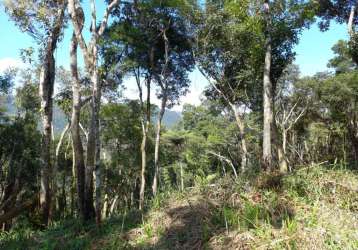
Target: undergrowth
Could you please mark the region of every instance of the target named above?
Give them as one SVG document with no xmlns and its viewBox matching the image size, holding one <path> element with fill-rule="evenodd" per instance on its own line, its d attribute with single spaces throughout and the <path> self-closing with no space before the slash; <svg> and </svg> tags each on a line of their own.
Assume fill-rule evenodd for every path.
<svg viewBox="0 0 358 250">
<path fill-rule="evenodd" d="M 100 228 L 92 224 L 83 225 L 76 220 L 69 220 L 54 224 L 46 231 L 35 231 L 25 224 L 19 225 L 9 232 L 0 234 L 0 249 L 358 249 L 358 177 L 357 172 L 337 167 L 310 166 L 286 175 L 274 174 L 260 174 L 254 178 L 242 177 L 236 180 L 225 178 L 219 180 L 203 182 L 193 188 L 188 188 L 184 192 L 172 191 L 163 192 L 149 202 L 148 211 L 142 215 L 135 211 L 106 220 Z"/>
</svg>

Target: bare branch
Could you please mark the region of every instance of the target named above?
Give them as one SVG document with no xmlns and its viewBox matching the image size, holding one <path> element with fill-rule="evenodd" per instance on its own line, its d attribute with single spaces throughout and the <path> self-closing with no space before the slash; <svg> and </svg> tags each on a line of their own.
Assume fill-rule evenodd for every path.
<svg viewBox="0 0 358 250">
<path fill-rule="evenodd" d="M 348 32 L 351 38 L 354 35 L 353 22 L 355 11 L 355 7 L 354 4 L 351 8 L 348 24 L 347 26 Z"/>
<path fill-rule="evenodd" d="M 217 87 L 216 83 L 213 82 L 205 73 L 201 68 L 201 67 L 198 66 L 198 68 L 200 72 L 207 80 L 212 86 L 225 100 L 226 101 L 227 101 L 229 105 L 233 105 L 225 94 Z"/>
<path fill-rule="evenodd" d="M 102 21 L 97 34 L 98 34 L 98 37 L 102 36 L 102 35 L 104 31 L 107 26 L 107 24 L 109 16 L 113 9 L 115 7 L 120 4 L 120 0 L 113 0 L 107 7 L 104 14 Z"/>
<path fill-rule="evenodd" d="M 237 172 L 234 166 L 234 165 L 231 160 L 225 157 L 220 154 L 210 151 L 208 151 L 208 153 L 218 157 L 219 159 L 223 160 L 229 164 L 233 170 L 236 180 L 238 177 Z"/>
<path fill-rule="evenodd" d="M 89 61 L 90 57 L 87 49 L 87 45 L 82 34 L 82 31 L 84 23 L 84 15 L 83 10 L 78 2 L 78 0 L 68 0 L 68 9 L 72 22 L 76 38 L 80 46 L 82 51 L 85 58 L 86 65 Z M 79 20 L 79 15 L 81 16 L 81 20 Z"/>
</svg>

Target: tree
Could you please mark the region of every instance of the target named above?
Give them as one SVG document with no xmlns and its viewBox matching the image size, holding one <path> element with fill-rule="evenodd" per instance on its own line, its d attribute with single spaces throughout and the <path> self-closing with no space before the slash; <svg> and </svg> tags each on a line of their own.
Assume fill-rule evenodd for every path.
<svg viewBox="0 0 358 250">
<path fill-rule="evenodd" d="M 356 64 L 352 61 L 349 44 L 345 41 L 341 40 L 339 40 L 332 48 L 333 53 L 337 56 L 329 60 L 329 62 L 327 66 L 334 69 L 336 74 L 345 73 L 351 71 L 356 68 Z"/>
<path fill-rule="evenodd" d="M 103 151 L 106 156 L 103 163 L 105 167 L 104 174 L 104 185 L 103 189 L 105 193 L 103 217 L 110 216 L 116 212 L 117 208 L 126 210 L 137 207 L 136 199 L 136 192 L 139 186 L 138 177 L 141 170 L 141 152 L 137 149 L 140 148 L 142 137 L 142 132 L 140 124 L 141 116 L 141 108 L 138 101 L 125 101 L 122 103 L 115 102 L 104 105 L 101 111 L 102 130 L 101 139 L 103 143 L 102 146 Z"/>
<path fill-rule="evenodd" d="M 21 80 L 25 82 L 24 86 L 16 88 L 16 106 L 18 110 L 18 115 L 4 120 L 0 124 L 0 164 L 1 168 L 0 175 L 0 198 L 0 225 L 5 230 L 9 230 L 15 217 L 29 209 L 29 205 L 31 205 L 38 201 L 38 186 L 37 177 L 41 167 L 40 160 L 40 147 L 41 135 L 37 129 L 38 119 L 40 108 L 40 98 L 38 98 L 38 84 L 32 81 L 32 72 L 25 74 L 20 74 Z"/>
<path fill-rule="evenodd" d="M 153 82 L 158 85 L 158 89 L 157 96 L 162 100 L 160 110 L 158 114 L 155 159 L 155 170 L 153 184 L 153 193 L 157 193 L 157 187 L 159 167 L 159 150 L 161 123 L 166 107 L 170 106 L 178 100 L 179 96 L 186 92 L 188 85 L 187 71 L 192 69 L 193 61 L 190 51 L 190 33 L 186 22 L 183 16 L 183 12 L 187 3 L 178 2 L 136 1 L 132 4 L 125 4 L 123 11 L 124 15 L 118 15 L 116 20 L 107 31 L 103 46 L 103 55 L 107 65 L 111 65 L 116 74 L 133 76 L 136 82 L 139 94 L 139 99 L 142 109 L 142 143 L 141 147 L 142 161 L 140 196 L 139 207 L 143 208 L 144 202 L 147 162 L 147 150 L 148 134 L 152 117 L 151 106 L 151 92 L 153 88 Z M 145 93 L 146 98 L 142 98 Z"/>
<path fill-rule="evenodd" d="M 7 69 L 1 76 L 0 74 L 0 93 L 3 94 L 8 94 L 12 87 L 13 87 L 14 83 L 14 77 L 16 74 L 17 73 L 13 70 L 11 69 Z"/>
<path fill-rule="evenodd" d="M 282 142 L 281 145 L 277 145 L 278 149 L 278 159 L 279 163 L 280 171 L 284 173 L 288 171 L 288 162 L 287 141 L 288 133 L 290 132 L 303 116 L 305 113 L 309 102 L 305 101 L 303 96 L 296 97 L 295 93 L 296 93 L 295 87 L 299 78 L 299 67 L 293 64 L 287 67 L 284 71 L 282 75 L 277 82 L 277 93 L 274 101 L 276 109 L 275 116 L 275 120 L 278 130 L 281 134 L 281 138 Z"/>
<path fill-rule="evenodd" d="M 41 158 L 42 162 L 41 179 L 40 202 L 43 218 L 43 223 L 48 224 L 50 214 L 51 202 L 51 194 L 50 185 L 52 172 L 51 155 L 52 122 L 53 104 L 53 94 L 55 75 L 55 65 L 54 52 L 61 34 L 64 21 L 64 17 L 66 5 L 66 1 L 61 0 L 50 2 L 38 0 L 34 1 L 12 0 L 5 2 L 5 8 L 11 18 L 20 28 L 32 36 L 40 46 L 39 53 L 39 58 L 41 66 L 39 84 L 39 94 L 41 98 L 42 128 L 42 151 Z"/>
<path fill-rule="evenodd" d="M 206 7 L 202 23 L 198 26 L 197 45 L 197 50 L 195 56 L 199 69 L 209 82 L 211 87 L 206 92 L 206 96 L 212 99 L 220 100 L 224 107 L 229 108 L 234 116 L 239 131 L 241 144 L 241 168 L 243 172 L 247 168 L 248 156 L 245 134 L 246 133 L 245 116 L 246 110 L 254 107 L 253 103 L 257 100 L 258 75 L 262 74 L 257 59 L 261 53 L 260 44 L 261 36 L 258 31 L 259 27 L 259 23 L 256 17 L 248 15 L 248 11 L 252 6 L 246 1 L 239 5 L 232 1 L 208 1 Z M 251 41 L 259 41 L 255 44 Z"/>
<path fill-rule="evenodd" d="M 157 95 L 161 102 L 160 108 L 157 119 L 157 126 L 155 144 L 155 150 L 154 163 L 155 171 L 152 186 L 153 195 L 157 195 L 159 172 L 159 151 L 161 131 L 161 125 L 164 114 L 167 107 L 170 107 L 176 103 L 181 95 L 184 95 L 187 91 L 189 86 L 188 71 L 192 70 L 194 63 L 193 57 L 191 51 L 191 42 L 193 39 L 185 18 L 181 12 L 181 2 L 174 6 L 170 5 L 167 6 L 162 4 L 158 7 L 160 11 L 157 15 L 158 28 L 157 27 L 160 38 L 156 44 L 156 57 L 159 58 L 155 60 L 154 79 L 160 88 Z M 154 11 L 155 6 L 152 7 Z"/>
<path fill-rule="evenodd" d="M 93 217 L 93 173 L 95 170 L 96 194 L 96 219 L 99 224 L 101 216 L 100 173 L 100 148 L 99 125 L 99 114 L 101 98 L 101 90 L 102 84 L 99 78 L 98 63 L 98 43 L 99 39 L 103 34 L 107 25 L 108 19 L 112 11 L 121 2 L 118 0 L 114 0 L 110 2 L 106 9 L 102 20 L 99 26 L 97 28 L 95 1 L 91 0 L 91 40 L 89 44 L 86 44 L 82 32 L 84 20 L 83 10 L 78 0 L 68 0 L 68 9 L 72 22 L 76 41 L 79 45 L 82 51 L 86 69 L 91 78 L 92 88 L 91 108 L 90 127 L 88 133 L 87 153 L 86 162 L 84 198 L 84 202 L 83 215 L 84 219 L 89 219 Z M 75 41 L 72 41 L 73 44 L 72 49 L 74 50 L 75 44 L 74 46 Z"/>
<path fill-rule="evenodd" d="M 263 146 L 262 165 L 264 169 L 273 170 L 272 154 L 273 154 L 272 142 L 274 144 L 274 148 L 277 149 L 277 141 L 272 132 L 276 130 L 274 122 L 274 101 L 276 90 L 276 84 L 283 71 L 292 61 L 294 57 L 293 47 L 298 41 L 298 37 L 302 30 L 310 25 L 314 18 L 314 12 L 311 3 L 296 1 L 289 2 L 283 1 L 265 1 L 263 7 L 263 27 L 265 55 L 264 57 L 263 88 Z"/>
<path fill-rule="evenodd" d="M 339 23 L 347 23 L 347 30 L 350 38 L 348 43 L 349 47 L 349 53 L 353 61 L 357 64 L 358 62 L 358 36 L 355 30 L 355 26 L 357 25 L 358 21 L 358 15 L 356 15 L 357 9 L 357 3 L 353 1 L 342 0 L 326 1 L 321 0 L 316 3 L 317 7 L 317 14 L 321 19 L 319 23 L 319 26 L 322 31 L 325 31 L 329 29 L 330 23 L 333 19 Z M 336 50 L 341 46 L 341 49 L 343 44 L 337 44 Z"/>
</svg>

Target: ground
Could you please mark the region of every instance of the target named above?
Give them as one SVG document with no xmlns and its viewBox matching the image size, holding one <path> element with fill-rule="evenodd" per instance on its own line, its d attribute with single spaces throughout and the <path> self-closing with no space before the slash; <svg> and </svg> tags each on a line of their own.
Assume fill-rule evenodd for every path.
<svg viewBox="0 0 358 250">
<path fill-rule="evenodd" d="M 228 179 L 217 179 L 182 192 L 175 191 L 162 193 L 152 201 L 147 211 L 142 214 L 137 210 L 106 220 L 100 228 L 92 224 L 83 226 L 75 220 L 62 222 L 43 232 L 25 230 L 21 234 L 19 230 L 1 235 L 0 249 L 227 249 L 358 249 L 358 176 L 357 172 L 341 168 L 312 166 L 301 169 L 287 175 L 273 174 L 262 174 L 250 178 Z"/>
</svg>

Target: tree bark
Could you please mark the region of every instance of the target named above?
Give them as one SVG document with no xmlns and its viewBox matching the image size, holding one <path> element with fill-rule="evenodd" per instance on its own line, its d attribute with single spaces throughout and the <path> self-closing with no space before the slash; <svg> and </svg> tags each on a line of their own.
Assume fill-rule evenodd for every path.
<svg viewBox="0 0 358 250">
<path fill-rule="evenodd" d="M 55 155 L 54 172 L 57 173 L 59 168 L 59 160 L 60 150 L 64 140 L 66 134 L 70 128 L 70 124 L 68 123 L 65 127 L 62 132 L 59 140 L 56 147 Z M 59 200 L 58 201 L 62 198 L 57 196 L 57 193 L 60 186 L 61 185 L 57 179 L 58 178 L 53 178 L 53 190 L 52 190 L 55 197 L 55 200 Z M 53 212 L 56 208 L 56 204 L 53 204 L 52 206 L 52 210 Z M 59 202 L 56 203 L 59 204 Z"/>
<path fill-rule="evenodd" d="M 99 173 L 100 156 L 99 117 L 101 94 L 101 83 L 99 80 L 99 74 L 97 62 L 98 58 L 98 40 L 103 34 L 107 25 L 108 19 L 111 12 L 119 3 L 119 0 L 111 0 L 104 12 L 103 19 L 97 27 L 95 1 L 93 0 L 90 1 L 91 9 L 91 42 L 87 45 L 82 34 L 82 29 L 84 22 L 84 13 L 78 0 L 69 0 L 68 3 L 69 8 L 68 8 L 77 41 L 82 51 L 85 65 L 87 71 L 91 76 L 92 90 L 91 109 L 90 126 L 88 134 L 87 151 L 87 156 L 85 176 L 84 218 L 85 220 L 92 219 L 96 214 L 97 218 L 97 222 L 100 222 L 101 212 L 100 197 L 100 175 L 96 174 L 96 211 L 93 205 L 93 171 L 95 170 Z"/>
<path fill-rule="evenodd" d="M 184 176 L 183 163 L 181 162 L 179 162 L 180 166 L 180 172 L 181 186 L 181 190 L 183 193 L 184 189 Z"/>
<path fill-rule="evenodd" d="M 80 216 L 84 219 L 85 217 L 85 193 L 84 195 L 85 187 L 85 171 L 84 156 L 83 147 L 80 134 L 80 128 L 79 124 L 80 120 L 81 105 L 81 101 L 80 84 L 78 76 L 77 59 L 77 51 L 78 45 L 76 36 L 73 34 L 71 42 L 70 50 L 71 66 L 72 84 L 73 100 L 71 122 L 71 130 L 73 149 L 73 159 L 76 176 L 77 184 L 78 204 L 78 208 Z"/>
<path fill-rule="evenodd" d="M 287 129 L 286 131 L 283 127 L 282 130 L 282 146 L 279 146 L 278 149 L 278 156 L 280 171 L 282 173 L 287 173 L 288 169 L 287 158 L 286 152 L 287 136 Z"/>
<path fill-rule="evenodd" d="M 142 160 L 141 167 L 141 181 L 140 185 L 139 204 L 139 210 L 142 210 L 144 205 L 144 201 L 145 183 L 145 178 L 146 160 L 146 145 L 147 135 L 146 131 L 143 131 L 143 134 L 141 146 L 141 162 Z M 146 130 L 146 128 L 143 129 Z M 144 126 L 146 126 L 145 124 Z"/>
<path fill-rule="evenodd" d="M 270 78 L 271 70 L 271 57 L 272 52 L 270 32 L 270 28 L 271 28 L 269 4 L 268 2 L 265 3 L 266 19 L 266 30 L 265 53 L 264 69 L 263 82 L 263 122 L 264 123 L 263 128 L 263 143 L 262 150 L 263 148 L 262 165 L 263 169 L 268 170 L 272 170 L 272 147 L 271 142 L 272 138 L 273 112 L 272 87 L 271 76 Z"/>
<path fill-rule="evenodd" d="M 144 208 L 145 190 L 145 186 L 146 182 L 145 175 L 147 162 L 146 155 L 146 150 L 147 138 L 149 130 L 151 116 L 150 107 L 150 90 L 151 78 L 150 75 L 147 79 L 146 83 L 147 89 L 147 99 L 145 115 L 146 117 L 145 121 L 143 118 L 142 127 L 143 136 L 141 146 L 141 176 L 140 190 L 139 197 L 139 210 L 141 210 Z"/>
<path fill-rule="evenodd" d="M 240 138 L 241 142 L 241 171 L 243 172 L 246 170 L 247 166 L 247 160 L 248 162 L 247 156 L 248 152 L 247 151 L 247 147 L 245 133 L 245 126 L 243 121 L 240 116 L 239 112 L 236 106 L 232 104 L 230 104 L 231 107 L 234 113 L 235 118 L 237 125 L 239 129 Z"/>
<path fill-rule="evenodd" d="M 161 127 L 162 121 L 165 111 L 166 104 L 167 100 L 167 97 L 165 93 L 164 96 L 162 98 L 161 108 L 159 114 L 158 113 L 157 128 L 156 134 L 155 149 L 155 155 L 154 162 L 155 170 L 152 187 L 153 195 L 154 197 L 157 193 L 159 178 L 159 167 L 160 169 L 159 162 L 159 149 L 160 145 Z"/>
<path fill-rule="evenodd" d="M 53 95 L 55 76 L 55 61 L 54 54 L 63 24 L 65 6 L 64 4 L 58 11 L 55 18 L 55 22 L 45 44 L 45 47 L 41 56 L 42 62 L 40 74 L 39 94 L 41 101 L 42 138 L 41 148 L 41 173 L 40 204 L 43 224 L 47 225 L 49 221 L 51 204 L 51 194 L 50 185 L 52 172 L 51 157 L 52 124 L 53 104 Z"/>
<path fill-rule="evenodd" d="M 93 184 L 93 174 L 95 169 L 99 169 L 99 156 L 100 151 L 99 146 L 99 114 L 101 91 L 100 83 L 98 78 L 98 74 L 97 70 L 93 70 L 91 80 L 93 85 L 92 90 L 91 110 L 90 127 L 88 132 L 87 155 L 86 169 L 85 188 L 85 195 L 86 219 L 94 218 L 96 214 L 93 202 L 93 193 L 94 189 Z M 97 64 L 97 60 L 93 60 L 93 65 Z"/>
</svg>

